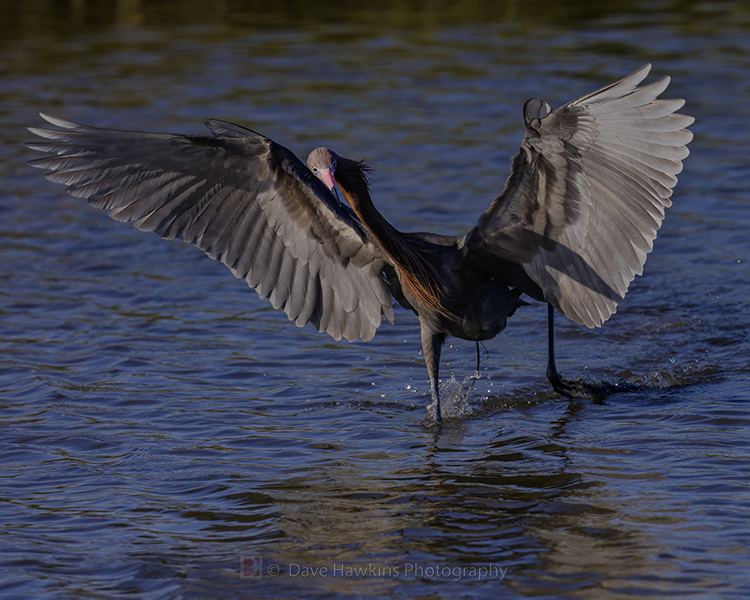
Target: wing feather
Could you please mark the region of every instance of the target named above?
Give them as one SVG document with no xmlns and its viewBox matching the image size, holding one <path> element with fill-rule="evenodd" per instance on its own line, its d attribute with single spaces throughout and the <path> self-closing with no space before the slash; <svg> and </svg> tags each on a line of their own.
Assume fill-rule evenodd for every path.
<svg viewBox="0 0 750 600">
<path fill-rule="evenodd" d="M 56 155 L 30 161 L 31 166 L 47 170 L 47 179 L 64 185 L 71 195 L 84 198 L 114 218 L 169 239 L 182 239 L 227 265 L 237 278 L 243 278 L 276 308 L 284 310 L 299 327 L 309 323 L 338 339 L 371 339 L 384 316 L 393 321 L 390 289 L 383 271 L 388 262 L 368 232 L 291 152 L 262 135 L 228 122 L 206 121 L 212 136 L 191 136 L 120 131 L 85 126 L 42 114 L 43 119 L 59 129 L 28 128 L 45 141 L 28 143 L 29 148 Z"/>
<path fill-rule="evenodd" d="M 638 88 L 651 69 L 648 64 L 621 80 L 555 110 L 537 99 L 528 102 L 524 110 L 527 131 L 505 188 L 464 241 L 469 261 L 474 267 L 492 271 L 531 296 L 549 302 L 574 321 L 592 327 L 601 325 L 616 311 L 635 275 L 641 274 L 677 182 L 693 134 L 686 128 L 694 122 L 692 117 L 676 113 L 685 101 L 656 99 L 670 84 L 667 77 Z"/>
</svg>

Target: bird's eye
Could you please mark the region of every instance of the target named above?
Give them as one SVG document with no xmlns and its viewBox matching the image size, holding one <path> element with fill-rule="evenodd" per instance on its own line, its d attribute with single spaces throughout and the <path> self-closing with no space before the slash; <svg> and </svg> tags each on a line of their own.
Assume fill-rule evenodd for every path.
<svg viewBox="0 0 750 600">
<path fill-rule="evenodd" d="M 318 173 L 318 168 L 314 166 L 312 167 L 311 168 L 312 172 L 316 174 Z"/>
<path fill-rule="evenodd" d="M 333 161 L 331 167 L 335 169 L 337 165 L 337 161 L 333 160 L 335 161 Z"/>
</svg>

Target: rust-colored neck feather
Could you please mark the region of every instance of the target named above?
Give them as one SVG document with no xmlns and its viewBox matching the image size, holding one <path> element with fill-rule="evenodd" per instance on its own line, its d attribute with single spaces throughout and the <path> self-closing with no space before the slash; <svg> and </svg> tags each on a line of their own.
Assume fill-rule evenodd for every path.
<svg viewBox="0 0 750 600">
<path fill-rule="evenodd" d="M 355 161 L 339 157 L 336 172 L 336 180 L 344 195 L 354 211 L 398 269 L 402 282 L 413 296 L 430 309 L 448 318 L 454 318 L 441 303 L 440 291 L 443 287 L 441 278 L 437 270 L 425 257 L 423 253 L 415 244 L 389 223 L 375 207 L 371 198 L 368 185 L 368 175 L 370 168 L 361 161 Z"/>
</svg>

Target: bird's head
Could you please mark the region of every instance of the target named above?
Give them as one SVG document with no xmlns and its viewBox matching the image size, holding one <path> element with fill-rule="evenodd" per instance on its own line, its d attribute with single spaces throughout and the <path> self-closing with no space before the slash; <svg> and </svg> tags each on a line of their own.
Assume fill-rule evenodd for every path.
<svg viewBox="0 0 750 600">
<path fill-rule="evenodd" d="M 348 192 L 353 192 L 361 196 L 365 194 L 369 196 L 368 184 L 368 173 L 371 169 L 362 162 L 341 157 L 328 148 L 319 147 L 310 153 L 307 160 L 307 164 L 310 169 L 342 203 L 346 197 L 342 191 L 340 185 Z"/>
<path fill-rule="evenodd" d="M 337 184 L 335 175 L 339 157 L 331 149 L 320 147 L 312 151 L 309 155 L 307 160 L 307 164 L 310 169 L 341 202 L 344 197 Z"/>
</svg>

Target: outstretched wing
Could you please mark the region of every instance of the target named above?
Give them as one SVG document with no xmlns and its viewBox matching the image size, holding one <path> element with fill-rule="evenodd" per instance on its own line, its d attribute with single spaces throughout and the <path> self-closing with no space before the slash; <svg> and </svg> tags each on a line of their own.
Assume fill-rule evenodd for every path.
<svg viewBox="0 0 750 600">
<path fill-rule="evenodd" d="M 31 161 L 29 165 L 48 170 L 47 179 L 67 186 L 65 191 L 107 211 L 111 217 L 168 239 L 178 238 L 196 246 L 226 266 L 301 327 L 308 323 L 338 339 L 371 339 L 384 316 L 393 321 L 390 292 L 382 271 L 385 263 L 382 254 L 362 225 L 348 214 L 325 186 L 289 150 L 250 130 L 229 123 L 207 120 L 212 136 L 192 136 L 119 131 L 81 125 L 43 115 L 42 117 L 60 129 L 28 128 L 47 141 L 28 143 L 29 148 L 57 155 Z"/>
<path fill-rule="evenodd" d="M 642 87 L 637 87 L 651 70 L 648 64 L 621 80 L 555 110 L 535 98 L 524 105 L 526 132 L 520 152 L 513 160 L 511 174 L 504 189 L 465 240 L 469 263 L 484 270 L 490 269 L 533 297 L 549 302 L 574 321 L 589 327 L 599 326 L 613 314 L 636 274 L 641 274 L 677 182 L 692 134 L 686 129 L 694 121 L 693 117 L 674 113 L 684 105 L 684 100 L 657 100 L 670 81 L 667 77 Z"/>
</svg>

